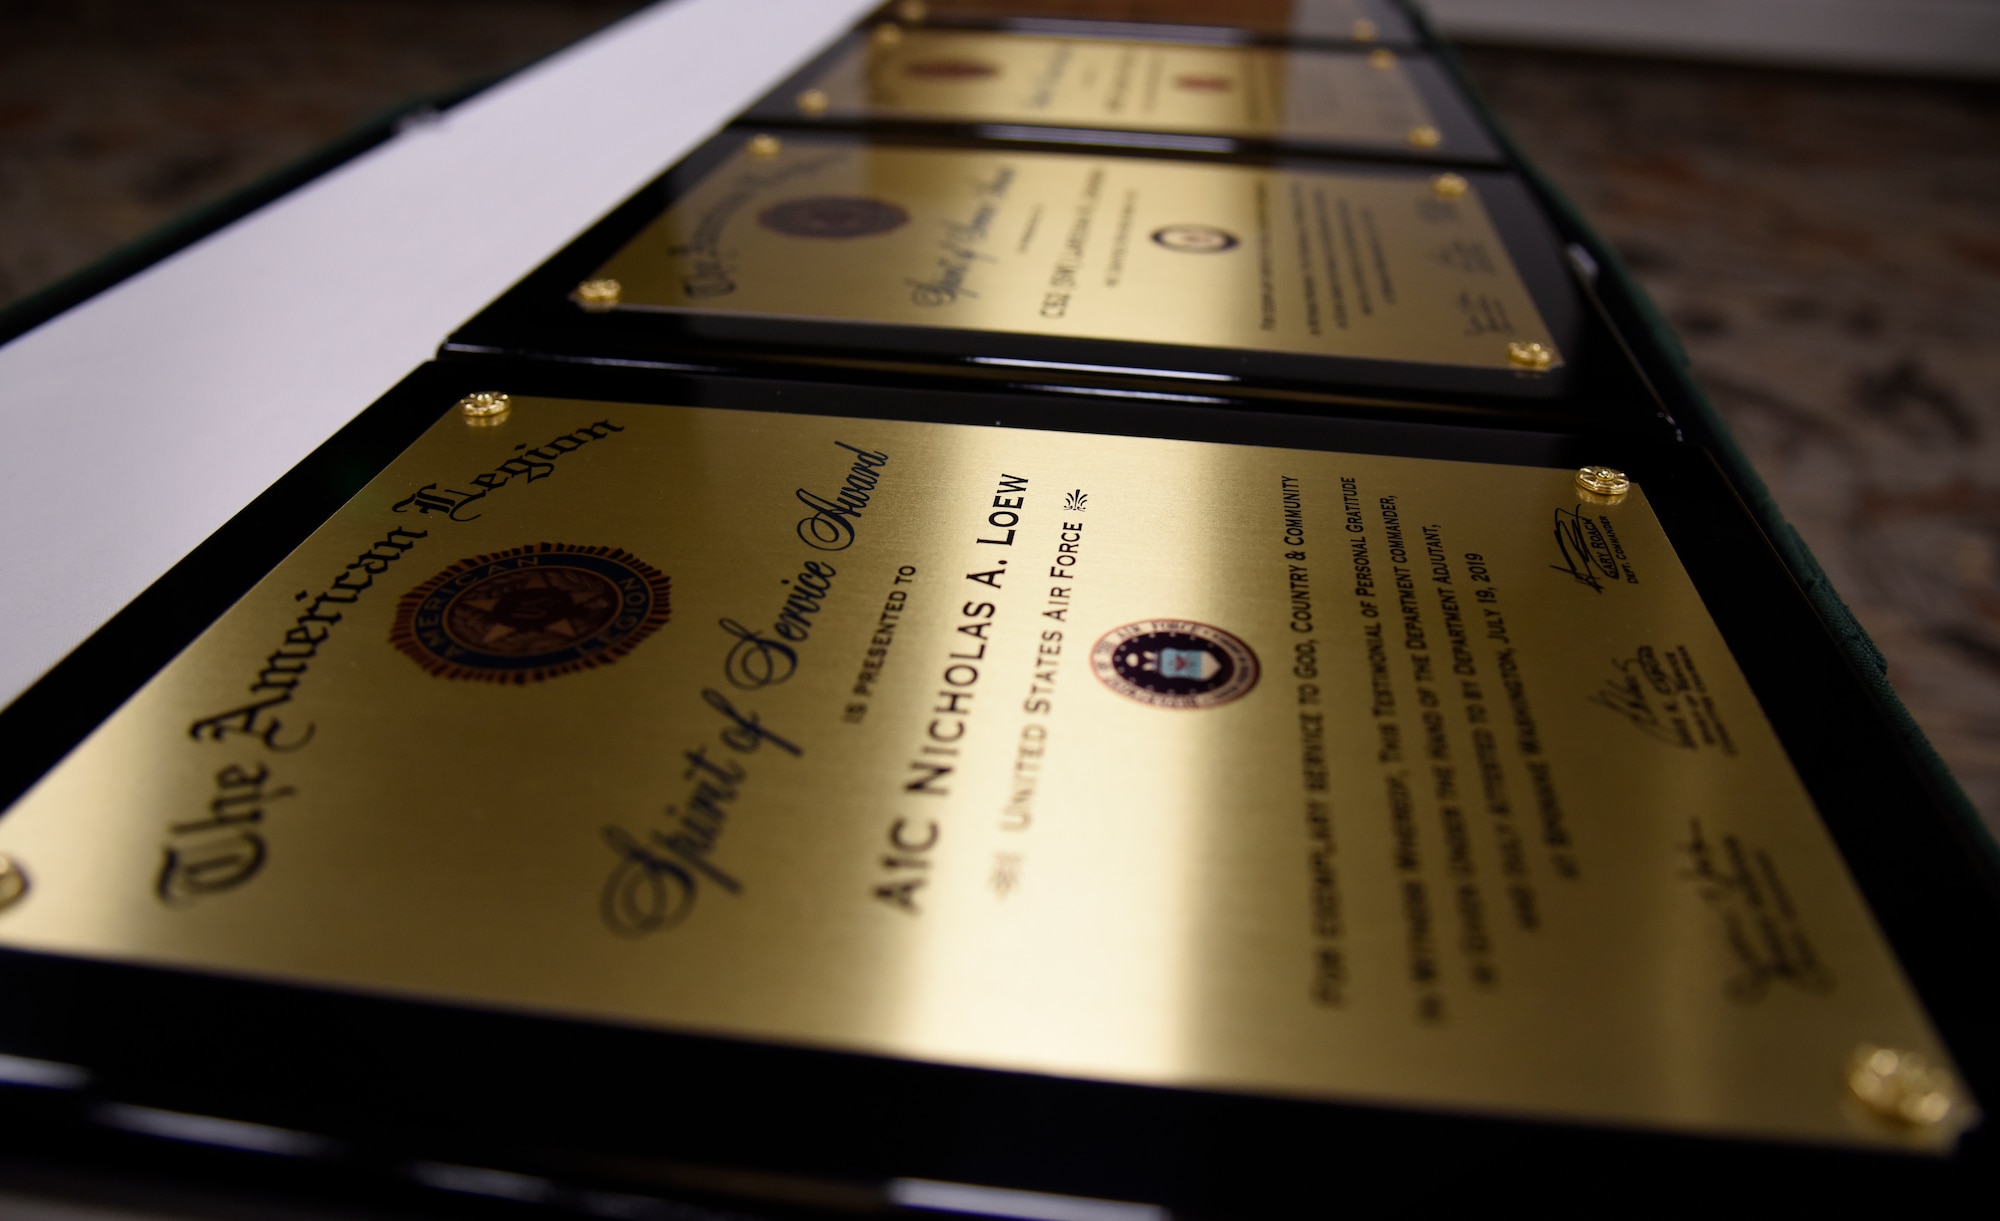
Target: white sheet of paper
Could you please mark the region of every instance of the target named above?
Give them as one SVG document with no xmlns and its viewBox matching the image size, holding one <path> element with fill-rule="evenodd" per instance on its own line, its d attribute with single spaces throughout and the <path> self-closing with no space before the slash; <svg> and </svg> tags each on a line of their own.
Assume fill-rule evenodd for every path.
<svg viewBox="0 0 2000 1221">
<path fill-rule="evenodd" d="M 0 430 L 17 456 L 0 479 L 0 624 L 0 705 L 9 702 L 184 555 L 416 365 L 429 358 L 449 332 L 612 207 L 704 139 L 871 9 L 873 0 L 675 0 L 643 10 L 374 149 L 0 348 Z"/>
</svg>

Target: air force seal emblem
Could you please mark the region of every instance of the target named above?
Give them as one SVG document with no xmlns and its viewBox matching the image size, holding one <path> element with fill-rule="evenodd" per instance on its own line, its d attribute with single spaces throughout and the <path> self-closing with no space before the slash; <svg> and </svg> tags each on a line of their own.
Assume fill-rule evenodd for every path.
<svg viewBox="0 0 2000 1221">
<path fill-rule="evenodd" d="M 524 684 L 610 663 L 630 652 L 669 619 L 668 577 L 621 549 L 543 543 L 462 560 L 405 594 L 398 605 L 390 639 L 395 646 L 431 674 L 442 678 Z"/>
<path fill-rule="evenodd" d="M 1259 663 L 1249 646 L 1232 634 L 1199 622 L 1165 619 L 1128 624 L 1103 636 L 1092 649 L 1091 665 L 1098 678 L 1115 692 L 1142 703 L 1164 708 L 1208 708 L 1233 701 L 1250 691 L 1259 678 Z"/>
<path fill-rule="evenodd" d="M 1240 246 L 1240 239 L 1224 229 L 1204 224 L 1172 224 L 1156 230 L 1152 235 L 1152 240 L 1165 249 L 1180 253 L 1210 254 L 1226 252 Z"/>
</svg>

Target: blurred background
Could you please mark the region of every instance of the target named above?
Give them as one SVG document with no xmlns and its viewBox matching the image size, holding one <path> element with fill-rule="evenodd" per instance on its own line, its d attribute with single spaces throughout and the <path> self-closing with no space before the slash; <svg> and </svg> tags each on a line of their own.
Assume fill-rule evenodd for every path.
<svg viewBox="0 0 2000 1221">
<path fill-rule="evenodd" d="M 1789 515 L 1889 659 L 1891 679 L 1993 828 L 2000 829 L 2000 83 L 2000 0 L 1430 0 L 1433 13 L 1460 42 L 1474 82 L 1521 143 L 1619 250 L 1677 328 L 1705 385 Z M 557 49 L 640 7 L 629 0 L 8 0 L 0 6 L 0 307 L 21 301 L 167 224 L 282 170 L 371 118 L 471 87 Z M 1200 0 L 1094 0 L 1093 14 L 1187 17 Z M 1220 21 L 1288 0 L 1235 0 L 1206 6 Z"/>
</svg>

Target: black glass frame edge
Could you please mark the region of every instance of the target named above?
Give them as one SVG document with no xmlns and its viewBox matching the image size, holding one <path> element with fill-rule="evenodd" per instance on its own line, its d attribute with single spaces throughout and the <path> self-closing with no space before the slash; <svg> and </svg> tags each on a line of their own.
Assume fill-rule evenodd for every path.
<svg viewBox="0 0 2000 1221">
<path fill-rule="evenodd" d="M 997 128 L 1026 143 L 1046 143 L 1051 151 L 1121 147 L 1147 152 L 1160 151 L 1163 140 L 1185 136 L 1185 151 L 1233 151 L 1272 156 L 1310 157 L 1448 169 L 1454 167 L 1493 168 L 1505 161 L 1492 135 L 1459 91 L 1451 75 L 1420 51 L 1404 52 L 1397 61 L 1423 99 L 1443 139 L 1435 151 L 1411 146 L 1312 140 L 1306 137 L 1261 137 L 1220 133 L 1179 133 L 1117 128 L 1115 124 L 1095 128 L 1003 118 L 980 120 L 928 119 L 919 116 L 811 115 L 800 112 L 795 99 L 841 59 L 869 43 L 871 35 L 865 27 L 847 34 L 745 110 L 736 122 L 781 128 L 866 134 L 877 131 L 919 136 L 933 133 L 960 140 L 979 139 Z M 1365 45 L 1352 47 L 1280 47 L 1275 49 L 1363 58 L 1369 53 Z M 977 27 L 997 34 L 1030 33 L 996 27 Z M 1092 34 L 1091 40 L 1108 40 L 1112 35 Z M 1040 131 L 1046 136 L 1012 135 Z"/>
<path fill-rule="evenodd" d="M 754 1206 L 778 1202 L 755 1186 L 761 1176 L 831 1195 L 880 1199 L 889 1180 L 915 1178 L 1165 1205 L 1179 1216 L 1261 1216 L 1324 1201 L 1329 1168 L 1340 1167 L 1340 1203 L 1430 1208 L 1491 1202 L 1492 1185 L 1533 1164 L 1565 1167 L 1553 1195 L 1580 1204 L 1639 1180 L 1660 1200 L 1689 1206 L 1727 1190 L 1735 1199 L 1767 1192 L 1802 1204 L 1945 1190 L 1991 1180 L 1974 1158 L 1945 1159 L 1558 1123 L 1504 1116 L 1202 1092 L 966 1068 L 313 989 L 212 975 L 0 951 L 0 981 L 11 993 L 62 997 L 30 1030 L 13 1015 L 0 1016 L 0 1046 L 93 1063 L 91 1085 L 53 1098 L 0 1089 L 0 1130 L 34 1109 L 52 1146 L 73 1148 L 101 1135 L 104 1109 L 135 1106 L 193 1116 L 217 1116 L 308 1136 L 320 1146 L 298 1169 L 360 1182 L 407 1177 L 412 1162 L 444 1163 L 617 1192 L 647 1186 L 681 1198 L 730 1175 L 744 1180 L 735 1194 Z"/>
<path fill-rule="evenodd" d="M 1425 1184 L 1419 1203 L 1474 1201 L 1523 1164 L 1561 1160 L 1566 1188 L 1610 1190 L 1631 1176 L 1656 1177 L 1688 1204 L 1745 1179 L 1827 1199 L 1992 1183 L 1994 1138 L 1977 1131 L 1946 1161 L 1525 1121 L 1069 1081 L 723 1040 L 4 950 L 0 955 L 0 991 L 48 1002 L 0 1007 L 0 1052 L 90 1065 L 104 1098 L 333 1134 L 370 1152 L 367 1166 L 421 1154 L 610 1182 L 618 1176 L 591 1159 L 607 1151 L 849 1181 L 908 1175 L 1158 1202 L 1213 1216 L 1296 1206 L 1322 1189 L 1329 1148 L 1376 1177 L 1342 1191 L 1405 1201 L 1413 1174 Z M 171 658 L 201 625 L 152 614 L 176 598 L 203 597 L 217 614 L 467 391 L 646 401 L 1053 428 L 1568 466 L 1585 454 L 1637 473 L 1730 645 L 1764 700 L 1782 695 L 1771 717 L 1974 1090 L 1993 1100 L 2000 1073 L 1989 1037 L 2000 1015 L 1962 954 L 2000 934 L 1991 879 L 1951 852 L 1917 770 L 1884 740 L 1880 716 L 1774 553 L 1708 459 L 1686 448 L 1630 440 L 1307 418 L 1151 404 L 1089 404 L 1079 415 L 1052 402 L 954 390 L 833 388 L 492 362 L 420 368 L 196 551 L 101 635 L 148 652 L 78 652 L 94 661 L 43 680 L 136 689 L 144 657 Z M 31 729 L 15 704 L 0 715 L 9 742 Z M 720 1099 L 715 1109 L 661 1107 L 660 1098 Z M 15 1112 L 19 1093 L 0 1089 L 0 1116 Z M 1895 822 L 1879 816 L 1891 799 L 1905 811 Z"/>
<path fill-rule="evenodd" d="M 763 316 L 632 310 L 585 313 L 569 294 L 675 201 L 758 133 L 752 127 L 727 129 L 623 202 L 447 338 L 443 351 L 487 351 L 619 361 L 712 365 L 754 359 L 775 349 L 797 359 L 847 359 L 863 354 L 925 360 L 946 371 L 1000 358 L 1143 370 L 1165 383 L 1234 379 L 1310 391 L 1395 394 L 1416 398 L 1450 397 L 1492 403 L 1497 413 L 1514 403 L 1574 403 L 1589 394 L 1595 410 L 1630 410 L 1637 403 L 1630 387 L 1619 384 L 1627 366 L 1604 348 L 1572 280 L 1560 240 L 1526 183 L 1499 170 L 1466 170 L 1567 363 L 1564 368 L 1540 373 L 984 331 Z M 883 133 L 869 137 L 825 131 L 787 133 L 786 139 L 831 144 L 1051 153 L 1048 148 L 1003 141 L 966 142 Z M 1230 156 L 1206 160 L 1324 171 L 1330 164 L 1297 157 Z M 1176 151 L 1094 148 L 1074 155 L 1199 161 Z M 1353 173 L 1394 176 L 1418 172 L 1402 166 L 1342 165 Z"/>
<path fill-rule="evenodd" d="M 1082 29 L 1136 28 L 1156 31 L 1146 37 L 1165 41 L 1245 43 L 1310 47 L 1367 48 L 1382 46 L 1397 50 L 1420 47 L 1425 41 L 1419 26 L 1397 0 L 1361 0 L 1378 29 L 1373 40 L 1266 29 L 1251 29 L 1229 24 L 1201 24 L 1119 20 L 1108 18 L 1071 18 L 1029 15 L 1010 17 L 952 11 L 946 2 L 927 14 L 922 24 L 943 28 L 990 28 L 997 25 L 1029 32 L 1072 32 Z M 868 23 L 901 20 L 896 3 L 888 3 L 867 18 Z"/>
</svg>

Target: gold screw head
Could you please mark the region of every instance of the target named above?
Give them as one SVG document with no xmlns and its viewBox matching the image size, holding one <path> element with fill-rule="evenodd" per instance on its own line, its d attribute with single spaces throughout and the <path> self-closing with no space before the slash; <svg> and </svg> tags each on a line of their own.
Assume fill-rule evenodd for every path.
<svg viewBox="0 0 2000 1221">
<path fill-rule="evenodd" d="M 1407 140 L 1413 147 L 1425 149 L 1437 148 L 1442 142 L 1442 135 L 1435 126 L 1421 125 L 1410 129 Z"/>
<path fill-rule="evenodd" d="M 577 286 L 574 296 L 579 306 L 587 312 L 600 313 L 612 310 L 619 304 L 622 297 L 622 286 L 618 280 L 609 278 L 599 278 L 585 281 Z"/>
<path fill-rule="evenodd" d="M 493 392 L 481 392 L 464 397 L 457 405 L 459 412 L 469 425 L 484 426 L 501 422 L 511 410 L 511 403 L 508 394 Z"/>
<path fill-rule="evenodd" d="M 1378 48 L 1369 53 L 1368 60 L 1370 66 L 1378 70 L 1386 70 L 1393 69 L 1397 63 L 1397 58 L 1393 52 L 1386 48 Z"/>
<path fill-rule="evenodd" d="M 1355 21 L 1352 27 L 1352 38 L 1358 42 L 1374 42 L 1379 34 L 1379 28 L 1375 22 L 1366 18 L 1362 18 Z"/>
<path fill-rule="evenodd" d="M 1574 477 L 1578 488 L 1599 497 L 1621 497 L 1631 491 L 1632 483 L 1625 473 L 1614 468 L 1593 465 L 1581 468 Z"/>
<path fill-rule="evenodd" d="M 782 142 L 776 137 L 766 133 L 761 133 L 752 137 L 745 146 L 748 153 L 753 157 L 764 158 L 774 157 L 782 150 Z"/>
<path fill-rule="evenodd" d="M 903 37 L 903 32 L 900 26 L 894 23 L 885 23 L 876 27 L 873 32 L 872 39 L 878 45 L 887 47 L 899 44 Z"/>
<path fill-rule="evenodd" d="M 30 886 L 29 878 L 19 863 L 9 856 L 0 855 L 0 911 L 10 907 L 24 897 Z"/>
<path fill-rule="evenodd" d="M 813 88 L 801 92 L 796 99 L 796 104 L 799 111 L 808 116 L 818 116 L 824 114 L 830 106 L 830 99 L 822 89 Z"/>
<path fill-rule="evenodd" d="M 1845 1081 L 1852 1096 L 1874 1116 L 1902 1127 L 1931 1128 L 1942 1124 L 1960 1108 L 1956 1083 L 1951 1073 L 1918 1053 L 1864 1043 L 1849 1058 Z"/>
<path fill-rule="evenodd" d="M 901 0 L 896 9 L 897 14 L 901 21 L 907 24 L 917 24 L 923 22 L 928 14 L 927 5 L 921 0 Z"/>
<path fill-rule="evenodd" d="M 1555 362 L 1555 351 L 1547 345 L 1537 342 L 1510 342 L 1507 351 L 1510 364 L 1519 369 L 1538 371 L 1549 369 Z"/>
<path fill-rule="evenodd" d="M 1440 199 L 1457 199 L 1469 194 L 1470 184 L 1463 176 L 1453 173 L 1444 173 L 1434 177 L 1431 182 L 1432 193 Z"/>
</svg>

